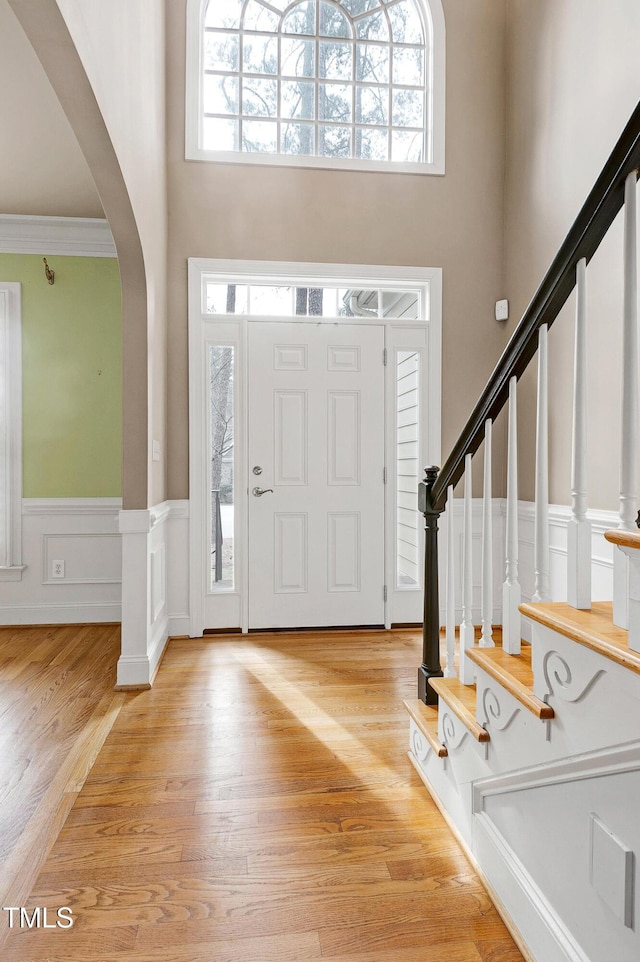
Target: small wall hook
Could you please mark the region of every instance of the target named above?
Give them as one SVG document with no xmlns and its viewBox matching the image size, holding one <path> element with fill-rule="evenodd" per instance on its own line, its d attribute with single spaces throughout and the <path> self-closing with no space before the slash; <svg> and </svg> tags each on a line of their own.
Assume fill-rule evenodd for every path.
<svg viewBox="0 0 640 962">
<path fill-rule="evenodd" d="M 48 265 L 46 257 L 43 257 L 43 261 L 44 265 L 45 275 L 50 286 L 54 284 L 55 273 Z"/>
</svg>

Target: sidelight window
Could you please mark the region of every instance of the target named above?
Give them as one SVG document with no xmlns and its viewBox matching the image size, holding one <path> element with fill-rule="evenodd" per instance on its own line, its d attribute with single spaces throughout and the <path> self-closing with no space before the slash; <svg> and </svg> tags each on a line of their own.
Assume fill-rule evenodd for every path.
<svg viewBox="0 0 640 962">
<path fill-rule="evenodd" d="M 210 560 L 210 587 L 213 591 L 234 589 L 234 378 L 234 347 L 230 345 L 210 345 L 209 350 L 209 458 Z"/>
</svg>

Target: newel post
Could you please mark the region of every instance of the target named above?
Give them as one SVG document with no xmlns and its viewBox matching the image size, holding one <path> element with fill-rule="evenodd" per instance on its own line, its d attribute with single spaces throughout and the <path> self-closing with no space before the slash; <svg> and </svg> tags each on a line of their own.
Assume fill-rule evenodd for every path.
<svg viewBox="0 0 640 962">
<path fill-rule="evenodd" d="M 444 676 L 440 661 L 440 619 L 438 585 L 438 553 L 437 536 L 439 511 L 433 508 L 431 493 L 439 471 L 438 466 L 429 466 L 424 468 L 425 478 L 418 486 L 418 499 L 419 511 L 424 515 L 425 523 L 424 609 L 423 632 L 423 648 L 422 663 L 418 671 L 418 698 L 426 704 L 437 704 L 437 694 L 428 684 L 429 678 Z"/>
</svg>

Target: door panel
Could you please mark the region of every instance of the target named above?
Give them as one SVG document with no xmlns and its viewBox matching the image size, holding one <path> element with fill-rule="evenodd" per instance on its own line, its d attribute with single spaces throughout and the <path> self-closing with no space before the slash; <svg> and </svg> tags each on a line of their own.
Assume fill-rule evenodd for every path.
<svg viewBox="0 0 640 962">
<path fill-rule="evenodd" d="M 381 624 L 384 619 L 383 589 L 384 575 L 384 408 L 383 327 L 369 326 L 258 322 L 249 324 L 249 627 L 254 628 Z"/>
</svg>

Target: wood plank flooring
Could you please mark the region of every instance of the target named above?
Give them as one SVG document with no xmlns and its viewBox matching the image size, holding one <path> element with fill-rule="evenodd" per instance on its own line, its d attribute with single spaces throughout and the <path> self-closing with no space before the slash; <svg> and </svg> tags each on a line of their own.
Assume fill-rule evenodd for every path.
<svg viewBox="0 0 640 962">
<path fill-rule="evenodd" d="M 420 645 L 416 631 L 266 634 L 171 641 L 152 690 L 123 696 L 124 703 L 29 894 L 2 904 L 48 907 L 50 921 L 61 905 L 73 909 L 74 928 L 8 930 L 1 957 L 8 962 L 279 962 L 321 959 L 327 962 L 522 962 L 522 957 L 407 758 L 407 718 L 402 699 L 414 696 Z"/>
<path fill-rule="evenodd" d="M 122 694 L 114 693 L 115 668 L 120 646 L 120 625 L 86 626 L 66 627 L 0 628 L 0 900 L 0 906 L 23 904 L 54 839 L 65 820 L 103 742 L 125 700 Z M 0 923 L 0 940 L 4 934 Z"/>
</svg>

